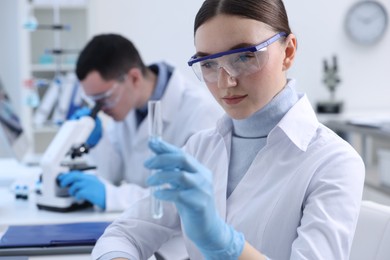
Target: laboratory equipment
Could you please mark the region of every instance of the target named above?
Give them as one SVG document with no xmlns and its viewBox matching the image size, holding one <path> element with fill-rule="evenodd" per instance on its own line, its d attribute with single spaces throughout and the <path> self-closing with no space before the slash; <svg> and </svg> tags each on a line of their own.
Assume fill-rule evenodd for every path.
<svg viewBox="0 0 390 260">
<path fill-rule="evenodd" d="M 35 31 L 38 25 L 38 21 L 35 16 L 33 10 L 33 5 L 32 0 L 29 0 L 28 10 L 27 19 L 24 24 L 25 29 L 32 31 Z"/>
<path fill-rule="evenodd" d="M 16 185 L 13 191 L 15 195 L 15 199 L 27 200 L 28 198 L 29 193 L 29 189 L 27 185 Z"/>
<path fill-rule="evenodd" d="M 53 13 L 53 22 L 50 24 L 40 24 L 34 16 L 32 0 L 30 0 L 28 18 L 24 27 L 30 31 L 43 30 L 52 30 L 54 39 L 53 40 L 54 44 L 53 48 L 47 48 L 40 57 L 40 63 L 50 66 L 52 62 L 54 66 L 54 77 L 46 92 L 42 88 L 38 97 L 43 95 L 42 101 L 33 103 L 36 108 L 34 118 L 34 124 L 37 126 L 42 126 L 49 120 L 56 124 L 62 123 L 68 118 L 69 112 L 73 112 L 72 107 L 77 100 L 74 100 L 77 94 L 78 86 L 78 81 L 74 73 L 69 73 L 63 75 L 64 68 L 62 68 L 66 56 L 73 57 L 79 53 L 79 50 L 75 49 L 65 49 L 61 47 L 61 37 L 65 31 L 71 31 L 71 25 L 61 23 L 60 1 L 52 1 Z"/>
<path fill-rule="evenodd" d="M 148 101 L 148 113 L 149 135 L 149 139 L 160 139 L 162 135 L 162 128 L 161 105 L 161 101 Z M 151 188 L 151 211 L 153 218 L 158 219 L 163 216 L 163 209 L 162 202 L 154 197 L 153 193 L 162 188 L 159 186 L 155 186 Z M 152 175 L 156 173 L 156 170 L 151 170 Z"/>
<path fill-rule="evenodd" d="M 82 208 L 91 204 L 82 201 L 80 202 L 69 196 L 67 188 L 62 188 L 58 185 L 57 178 L 59 174 L 73 170 L 81 170 L 90 169 L 90 166 L 85 165 L 73 164 L 72 160 L 83 155 L 89 151 L 89 146 L 85 143 L 94 129 L 96 116 L 101 107 L 101 103 L 97 103 L 89 116 L 82 117 L 77 120 L 68 120 L 63 124 L 45 152 L 41 160 L 42 175 L 41 184 L 41 188 L 36 195 L 36 201 L 38 208 L 62 212 Z"/>
<path fill-rule="evenodd" d="M 0 78 L 0 156 L 16 158 L 15 159 L 19 162 L 23 164 L 37 164 L 40 157 L 33 153 L 32 149 L 32 145 L 30 141 L 25 127 L 22 125 L 20 117 L 13 105 L 15 100 L 12 100 Z"/>
<path fill-rule="evenodd" d="M 338 86 L 341 81 L 340 77 L 338 72 L 339 68 L 337 60 L 337 56 L 333 56 L 332 60 L 333 64 L 325 59 L 323 62 L 323 66 L 324 74 L 323 82 L 330 93 L 330 98 L 327 100 L 318 102 L 316 108 L 318 113 L 342 113 L 343 103 L 344 102 L 336 100 L 335 93 Z"/>
</svg>

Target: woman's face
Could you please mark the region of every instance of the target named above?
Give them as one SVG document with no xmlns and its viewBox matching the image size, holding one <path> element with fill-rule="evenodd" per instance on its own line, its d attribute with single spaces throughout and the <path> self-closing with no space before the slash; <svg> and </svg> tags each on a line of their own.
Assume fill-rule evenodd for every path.
<svg viewBox="0 0 390 260">
<path fill-rule="evenodd" d="M 215 82 L 206 82 L 207 86 L 217 101 L 230 116 L 235 119 L 243 119 L 248 117 L 265 106 L 286 84 L 286 77 L 285 72 L 291 65 L 295 51 L 295 37 L 290 35 L 286 42 L 278 41 L 272 44 L 267 47 L 268 55 L 268 60 L 261 69 L 250 74 L 235 77 L 231 77 L 224 68 L 220 68 L 218 72 L 218 80 Z M 278 33 L 270 29 L 265 23 L 250 19 L 228 15 L 218 15 L 203 24 L 197 29 L 195 36 L 195 46 L 198 55 L 204 56 L 234 49 L 256 45 L 268 39 Z"/>
</svg>

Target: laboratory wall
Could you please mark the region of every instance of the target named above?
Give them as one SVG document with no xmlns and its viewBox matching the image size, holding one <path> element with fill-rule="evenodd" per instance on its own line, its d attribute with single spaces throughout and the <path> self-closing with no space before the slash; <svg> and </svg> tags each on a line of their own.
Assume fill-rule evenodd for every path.
<svg viewBox="0 0 390 260">
<path fill-rule="evenodd" d="M 298 38 L 298 50 L 296 63 L 290 74 L 298 79 L 300 88 L 308 94 L 312 103 L 330 96 L 322 81 L 323 77 L 323 59 L 331 59 L 332 55 L 337 55 L 339 62 L 340 76 L 342 81 L 336 92 L 336 96 L 345 102 L 346 110 L 351 112 L 358 111 L 377 111 L 390 109 L 390 82 L 388 76 L 390 71 L 388 62 L 390 58 L 390 28 L 388 28 L 382 40 L 373 46 L 361 46 L 351 41 L 347 36 L 344 25 L 346 15 L 349 8 L 360 0 L 328 1 L 289 0 L 284 2 L 288 11 L 292 28 Z M 390 1 L 384 0 L 377 0 L 385 6 L 390 13 Z"/>
<path fill-rule="evenodd" d="M 390 83 L 388 79 L 390 54 L 390 28 L 378 44 L 371 46 L 360 46 L 353 42 L 347 37 L 344 26 L 344 22 L 347 11 L 352 5 L 361 0 L 325 1 L 295 0 L 284 0 L 288 12 L 292 29 L 298 39 L 298 51 L 294 67 L 289 71 L 289 76 L 297 79 L 299 90 L 307 93 L 313 105 L 318 101 L 329 98 L 329 93 L 323 82 L 323 59 L 331 59 L 333 55 L 337 55 L 338 59 L 341 82 L 336 91 L 336 98 L 343 100 L 346 112 L 390 110 Z M 109 32 L 116 32 L 121 33 L 133 40 L 141 52 L 144 59 L 148 62 L 165 59 L 174 63 L 186 74 L 196 80 L 186 62 L 195 51 L 193 43 L 193 22 L 195 15 L 203 0 L 194 0 L 188 1 L 178 0 L 158 1 L 146 0 L 142 1 L 134 0 L 93 0 L 90 6 L 90 34 Z M 380 0 L 386 7 L 390 12 L 390 1 Z"/>
<path fill-rule="evenodd" d="M 139 50 L 145 62 L 149 63 L 162 60 L 166 60 L 177 66 L 187 75 L 197 82 L 196 78 L 193 74 L 191 68 L 185 64 L 195 52 L 193 41 L 193 21 L 197 11 L 201 5 L 203 1 L 199 0 L 184 1 L 180 0 L 158 1 L 146 0 L 142 1 L 136 0 L 113 0 L 109 1 L 101 0 L 90 1 L 89 15 L 90 35 L 113 32 L 122 34 L 131 39 Z"/>
<path fill-rule="evenodd" d="M 344 102 L 346 112 L 390 110 L 390 84 L 388 78 L 390 54 L 390 27 L 379 43 L 371 46 L 360 46 L 349 39 L 345 31 L 344 22 L 348 9 L 361 0 L 328 1 L 284 0 L 288 12 L 292 29 L 298 39 L 298 50 L 295 63 L 288 76 L 298 79 L 298 90 L 307 93 L 312 104 L 329 97 L 329 93 L 323 82 L 323 59 L 331 59 L 333 55 L 337 55 L 338 59 L 341 82 L 336 91 L 336 97 Z M 193 40 L 193 23 L 195 15 L 204 0 L 192 0 L 188 1 L 178 0 L 159 1 L 145 0 L 88 0 L 87 17 L 87 38 L 90 39 L 93 35 L 112 32 L 120 33 L 131 39 L 139 49 L 144 60 L 149 63 L 165 59 L 175 65 L 194 82 L 198 82 L 186 62 L 195 51 Z M 1 0 L 0 5 L 0 31 L 2 35 L 0 43 L 0 76 L 3 81 L 23 118 L 23 122 L 28 125 L 28 120 L 31 116 L 23 97 L 23 80 L 30 78 L 30 35 L 23 27 L 27 13 L 27 0 Z M 390 13 L 390 0 L 377 0 L 383 3 Z"/>
</svg>

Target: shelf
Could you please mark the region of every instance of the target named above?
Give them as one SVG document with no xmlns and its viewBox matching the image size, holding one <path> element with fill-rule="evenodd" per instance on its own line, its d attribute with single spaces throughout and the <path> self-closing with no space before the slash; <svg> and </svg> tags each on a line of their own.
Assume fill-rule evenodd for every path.
<svg viewBox="0 0 390 260">
<path fill-rule="evenodd" d="M 57 0 L 59 8 L 64 9 L 86 9 L 87 7 L 87 0 Z M 33 7 L 38 10 L 38 9 L 42 10 L 53 9 L 54 3 L 53 5 L 53 0 L 34 0 Z"/>
<path fill-rule="evenodd" d="M 64 76 L 74 73 L 79 52 L 84 46 L 88 39 L 88 14 L 89 0 L 33 0 L 29 9 L 28 15 L 34 15 L 37 21 L 38 25 L 44 26 L 57 25 L 68 25 L 71 27 L 67 30 L 57 30 L 42 28 L 30 32 L 29 42 L 29 46 L 30 63 L 28 67 L 32 79 L 46 80 L 50 84 L 58 72 Z M 32 130 L 34 141 L 34 149 L 37 151 L 44 151 L 49 141 L 57 131 L 57 128 L 46 127 L 42 128 L 34 125 Z M 49 85 L 42 84 L 38 89 L 38 95 L 42 100 L 49 88 Z M 45 115 L 42 121 L 49 122 L 54 121 L 52 113 Z M 58 104 L 55 101 L 48 105 L 47 110 L 53 111 Z M 64 50 L 64 53 L 52 53 L 53 50 Z M 31 115 L 31 123 L 35 122 L 34 115 Z M 62 112 L 67 115 L 67 110 Z M 62 121 L 62 116 L 57 120 Z M 62 98 L 58 96 L 58 101 Z"/>
<path fill-rule="evenodd" d="M 56 70 L 56 65 L 54 64 L 32 64 L 31 69 L 34 72 L 55 72 Z M 75 69 L 75 64 L 61 64 L 60 71 L 66 71 L 64 72 L 74 71 Z"/>
<path fill-rule="evenodd" d="M 87 7 L 84 5 L 60 5 L 59 8 L 63 10 L 85 10 Z M 51 10 L 53 9 L 53 5 L 46 4 L 44 5 L 34 5 L 34 10 Z"/>
</svg>

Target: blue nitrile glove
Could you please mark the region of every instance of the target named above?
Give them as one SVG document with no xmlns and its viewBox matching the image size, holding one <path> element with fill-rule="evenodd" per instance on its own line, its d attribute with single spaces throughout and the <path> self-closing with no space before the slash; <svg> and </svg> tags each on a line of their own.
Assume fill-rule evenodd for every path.
<svg viewBox="0 0 390 260">
<path fill-rule="evenodd" d="M 60 174 L 57 178 L 61 187 L 69 187 L 68 192 L 71 196 L 75 197 L 78 200 L 85 200 L 90 202 L 95 205 L 104 210 L 106 206 L 105 203 L 106 196 L 105 187 L 103 183 L 94 175 L 84 173 L 80 171 L 71 171 L 67 173 Z"/>
<path fill-rule="evenodd" d="M 215 206 L 213 188 L 212 173 L 195 159 L 178 148 L 158 139 L 153 139 L 149 141 L 149 146 L 157 155 L 145 161 L 145 166 L 150 169 L 155 169 L 160 170 L 148 178 L 147 184 L 151 186 L 156 186 L 168 183 L 172 187 L 165 189 L 160 189 L 154 194 L 156 198 L 173 202 L 175 204 L 184 226 L 184 230 L 188 237 L 195 243 L 202 253 L 208 259 L 237 259 L 243 249 L 245 241 L 242 234 L 234 230 L 231 226 L 227 225 L 219 215 Z"/>
<path fill-rule="evenodd" d="M 86 142 L 91 148 L 95 146 L 98 143 L 102 136 L 102 125 L 101 121 L 98 116 L 96 116 L 95 123 L 95 127 L 92 132 L 88 138 L 88 139 Z M 79 109 L 72 115 L 70 119 L 73 120 L 79 119 L 80 118 L 84 116 L 89 116 L 91 113 L 91 109 L 87 107 L 82 107 L 84 108 Z"/>
</svg>

